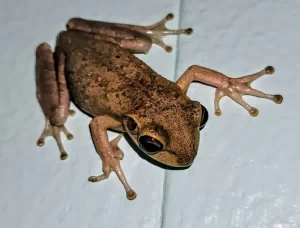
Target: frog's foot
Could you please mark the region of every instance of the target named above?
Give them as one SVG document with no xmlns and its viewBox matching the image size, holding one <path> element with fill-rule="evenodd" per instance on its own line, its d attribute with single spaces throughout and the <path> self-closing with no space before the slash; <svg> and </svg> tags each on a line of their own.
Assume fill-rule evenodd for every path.
<svg viewBox="0 0 300 228">
<path fill-rule="evenodd" d="M 134 200 L 137 196 L 135 192 L 129 185 L 127 181 L 120 165 L 120 160 L 122 160 L 124 156 L 124 154 L 122 150 L 118 147 L 118 143 L 120 140 L 123 134 L 119 134 L 115 139 L 113 139 L 110 143 L 113 149 L 113 153 L 114 157 L 107 157 L 103 158 L 103 174 L 98 176 L 91 176 L 87 179 L 91 182 L 98 182 L 107 179 L 112 171 L 114 171 L 115 172 L 122 183 L 125 189 L 127 197 L 127 199 L 132 200 Z"/>
<path fill-rule="evenodd" d="M 282 95 L 276 94 L 277 95 L 266 94 L 251 87 L 251 83 L 255 80 L 259 78 L 264 75 L 273 74 L 275 70 L 271 65 L 261 71 L 254 74 L 238 78 L 228 78 L 229 80 L 224 83 L 223 86 L 216 89 L 214 105 L 215 107 L 215 113 L 218 117 L 222 114 L 219 106 L 219 100 L 225 96 L 228 96 L 241 105 L 248 111 L 251 116 L 256 117 L 259 113 L 258 109 L 251 106 L 242 99 L 242 95 L 250 95 L 271 100 L 278 104 L 282 103 L 283 99 Z"/>
<path fill-rule="evenodd" d="M 163 38 L 166 36 L 171 35 L 178 35 L 182 34 L 191 35 L 193 31 L 193 29 L 191 28 L 175 30 L 171 30 L 166 28 L 166 23 L 174 18 L 174 14 L 170 13 L 160 21 L 152 25 L 143 27 L 144 31 L 140 31 L 142 32 L 150 38 L 154 44 L 156 44 L 164 49 L 168 52 L 172 52 L 172 47 L 167 45 L 163 42 Z"/>
<path fill-rule="evenodd" d="M 48 119 L 46 119 L 46 125 L 44 130 L 37 142 L 38 147 L 39 146 L 43 146 L 45 143 L 45 138 L 49 136 L 53 136 L 56 141 L 60 152 L 60 156 L 61 160 L 63 160 L 67 159 L 68 155 L 66 151 L 64 149 L 63 145 L 61 141 L 60 132 L 62 131 L 66 136 L 68 140 L 72 140 L 73 139 L 73 135 L 68 131 L 64 125 L 60 126 L 58 126 L 52 125 Z"/>
<path fill-rule="evenodd" d="M 120 160 L 116 158 L 108 158 L 103 161 L 103 174 L 98 176 L 91 176 L 87 179 L 91 182 L 98 182 L 107 179 L 112 171 L 114 171 L 117 175 L 120 180 L 123 184 L 126 191 L 126 195 L 128 200 L 134 200 L 136 197 L 137 196 L 135 192 L 129 185 L 126 180 L 123 172 L 120 166 Z"/>
</svg>

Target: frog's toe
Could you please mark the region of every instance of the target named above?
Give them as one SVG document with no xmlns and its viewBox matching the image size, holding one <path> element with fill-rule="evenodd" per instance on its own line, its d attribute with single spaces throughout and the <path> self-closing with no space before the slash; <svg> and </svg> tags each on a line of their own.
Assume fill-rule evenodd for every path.
<svg viewBox="0 0 300 228">
<path fill-rule="evenodd" d="M 265 68 L 266 74 L 273 74 L 275 71 L 274 67 L 272 66 L 268 66 Z"/>
<path fill-rule="evenodd" d="M 216 116 L 221 116 L 222 114 L 221 110 L 216 110 L 215 113 Z"/>
<path fill-rule="evenodd" d="M 171 53 L 173 49 L 172 47 L 167 45 L 165 48 L 166 52 Z"/>
<path fill-rule="evenodd" d="M 193 33 L 193 29 L 191 28 L 187 28 L 189 29 L 185 29 L 185 34 L 187 35 L 191 35 Z"/>
<path fill-rule="evenodd" d="M 61 151 L 60 159 L 62 160 L 66 160 L 68 158 L 68 154 L 64 151 L 62 153 Z"/>
<path fill-rule="evenodd" d="M 273 100 L 276 104 L 281 104 L 283 101 L 283 96 L 278 94 L 276 95 L 274 95 Z"/>
<path fill-rule="evenodd" d="M 253 117 L 257 117 L 259 113 L 259 110 L 255 108 L 252 107 L 249 111 L 249 114 Z"/>
<path fill-rule="evenodd" d="M 66 135 L 68 140 L 71 140 L 75 137 L 71 134 L 68 134 Z"/>
<path fill-rule="evenodd" d="M 173 13 L 169 13 L 168 15 L 167 13 L 166 19 L 170 21 L 170 20 L 174 19 L 174 14 Z"/>
<path fill-rule="evenodd" d="M 136 192 L 131 189 L 127 191 L 126 194 L 128 200 L 134 200 L 137 196 Z"/>
<path fill-rule="evenodd" d="M 90 176 L 88 179 L 88 181 L 93 182 L 97 182 L 98 180 L 97 176 Z"/>
<path fill-rule="evenodd" d="M 38 138 L 37 145 L 41 147 L 44 146 L 45 142 L 46 141 L 42 138 L 40 138 L 39 140 Z"/>
</svg>

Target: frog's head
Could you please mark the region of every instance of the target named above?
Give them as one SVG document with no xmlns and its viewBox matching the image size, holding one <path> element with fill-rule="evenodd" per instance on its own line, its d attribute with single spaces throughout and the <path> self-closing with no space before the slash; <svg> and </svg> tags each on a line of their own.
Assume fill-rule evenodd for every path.
<svg viewBox="0 0 300 228">
<path fill-rule="evenodd" d="M 130 114 L 125 117 L 123 122 L 125 130 L 136 145 L 147 155 L 162 164 L 172 167 L 187 167 L 191 165 L 197 153 L 199 142 L 199 132 L 205 125 L 208 119 L 208 111 L 198 101 L 190 101 L 183 104 L 173 104 L 166 107 L 160 108 L 159 107 L 140 110 L 133 114 Z"/>
</svg>

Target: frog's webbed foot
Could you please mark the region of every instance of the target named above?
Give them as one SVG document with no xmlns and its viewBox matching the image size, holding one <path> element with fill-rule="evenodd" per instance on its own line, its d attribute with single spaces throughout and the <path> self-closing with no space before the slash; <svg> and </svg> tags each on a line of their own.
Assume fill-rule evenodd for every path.
<svg viewBox="0 0 300 228">
<path fill-rule="evenodd" d="M 104 173 L 98 176 L 91 176 L 87 179 L 91 182 L 98 182 L 106 179 L 111 175 L 109 174 L 113 171 L 115 172 L 122 183 L 126 191 L 127 199 L 132 200 L 136 198 L 136 194 L 134 190 L 128 184 L 124 174 L 120 165 L 120 160 L 122 160 L 124 156 L 124 154 L 122 150 L 118 147 L 118 144 L 121 138 L 122 138 L 122 134 L 120 134 L 109 143 L 111 144 L 113 151 L 113 157 L 107 157 L 103 158 L 103 163 L 102 168 Z"/>
<path fill-rule="evenodd" d="M 182 34 L 191 35 L 193 31 L 193 29 L 191 28 L 175 30 L 171 30 L 166 28 L 166 23 L 174 18 L 174 14 L 170 13 L 160 21 L 152 25 L 142 27 L 144 31 L 139 31 L 146 35 L 151 39 L 153 43 L 161 47 L 167 51 L 167 52 L 171 52 L 172 51 L 172 47 L 167 45 L 163 42 L 163 38 L 166 36 L 171 35 L 178 35 Z"/>
<path fill-rule="evenodd" d="M 271 100 L 278 104 L 282 103 L 283 98 L 280 94 L 273 95 L 264 93 L 251 87 L 251 83 L 262 76 L 269 74 L 273 74 L 275 70 L 272 66 L 269 66 L 264 69 L 254 74 L 237 78 L 229 78 L 228 82 L 223 84 L 224 86 L 216 89 L 214 105 L 215 107 L 215 113 L 218 117 L 222 114 L 219 106 L 219 102 L 224 96 L 228 96 L 241 105 L 248 111 L 251 116 L 256 117 L 259 113 L 258 109 L 251 106 L 242 99 L 242 95 L 250 95 Z"/>
<path fill-rule="evenodd" d="M 74 138 L 72 134 L 68 131 L 64 125 L 58 126 L 56 126 L 50 123 L 49 119 L 46 118 L 46 123 L 45 128 L 42 133 L 40 137 L 37 142 L 38 147 L 39 146 L 43 146 L 45 143 L 45 138 L 49 136 L 51 136 L 55 139 L 58 146 L 60 152 L 60 156 L 61 160 L 63 160 L 67 159 L 68 155 L 63 146 L 60 135 L 61 131 L 65 134 L 68 140 L 72 140 Z M 73 110 L 70 110 L 71 113 L 74 113 Z"/>
</svg>

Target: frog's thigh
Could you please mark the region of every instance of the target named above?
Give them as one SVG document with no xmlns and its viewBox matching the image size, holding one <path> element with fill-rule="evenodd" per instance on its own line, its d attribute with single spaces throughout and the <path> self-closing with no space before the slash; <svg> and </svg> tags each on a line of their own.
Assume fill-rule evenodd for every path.
<svg viewBox="0 0 300 228">
<path fill-rule="evenodd" d="M 96 40 L 103 40 L 108 41 L 114 43 L 118 45 L 124 49 L 129 51 L 134 54 L 136 54 L 147 53 L 150 49 L 152 45 L 152 44 L 151 40 L 147 37 L 140 34 L 135 34 L 137 35 L 130 36 L 126 36 L 126 35 L 118 37 L 114 37 L 103 35 L 93 35 Z M 137 32 L 128 31 L 128 33 L 135 33 Z"/>
<path fill-rule="evenodd" d="M 39 102 L 44 113 L 47 118 L 51 117 L 56 110 L 52 107 L 57 107 L 59 98 L 58 88 L 56 79 L 56 75 L 53 54 L 50 45 L 46 44 L 47 43 L 42 43 L 37 47 L 36 52 L 36 94 Z"/>
<path fill-rule="evenodd" d="M 75 30 L 85 32 L 89 34 L 96 39 L 102 40 L 109 41 L 118 45 L 134 54 L 144 53 L 148 52 L 152 45 L 152 40 L 147 36 L 137 31 L 135 31 L 129 26 L 125 27 L 118 24 L 103 22 L 87 20 L 79 18 L 73 18 L 68 21 L 67 25 L 67 29 L 70 31 Z"/>
<path fill-rule="evenodd" d="M 49 44 L 43 43 L 37 47 L 36 54 L 36 93 L 38 100 L 45 115 L 50 121 L 53 124 L 58 126 L 64 124 L 67 119 L 69 114 L 73 115 L 75 111 L 69 110 L 70 102 L 69 92 L 67 88 L 65 76 L 64 74 L 65 60 L 63 53 L 57 55 L 58 62 L 58 66 L 55 68 L 55 62 L 51 48 Z"/>
</svg>

